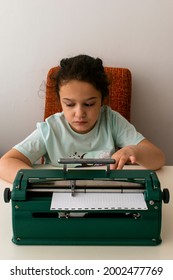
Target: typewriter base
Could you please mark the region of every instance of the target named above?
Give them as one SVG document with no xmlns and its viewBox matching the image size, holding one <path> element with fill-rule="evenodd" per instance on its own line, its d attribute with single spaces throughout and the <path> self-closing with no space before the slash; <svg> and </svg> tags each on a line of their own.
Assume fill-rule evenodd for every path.
<svg viewBox="0 0 173 280">
<path fill-rule="evenodd" d="M 47 245 L 52 246 L 50 245 L 73 246 L 152 246 L 159 245 L 162 241 L 161 239 L 155 240 L 154 241 L 151 239 L 142 239 L 136 240 L 138 239 L 132 240 L 126 239 L 119 239 L 109 240 L 105 239 L 101 240 L 102 239 L 96 240 L 87 239 L 83 240 L 78 240 L 70 239 L 68 240 L 64 239 L 59 240 L 55 239 L 43 239 L 45 240 L 39 239 L 32 239 L 18 240 L 13 238 L 12 241 L 14 243 L 17 245 Z"/>
<path fill-rule="evenodd" d="M 127 245 L 153 246 L 161 243 L 160 232 L 160 220 L 158 217 L 160 211 L 147 212 L 149 211 L 144 211 L 140 213 L 140 218 L 88 218 L 59 218 L 55 217 L 49 218 L 35 218 L 29 213 L 21 216 L 13 220 L 13 236 L 12 241 L 18 245 Z"/>
</svg>

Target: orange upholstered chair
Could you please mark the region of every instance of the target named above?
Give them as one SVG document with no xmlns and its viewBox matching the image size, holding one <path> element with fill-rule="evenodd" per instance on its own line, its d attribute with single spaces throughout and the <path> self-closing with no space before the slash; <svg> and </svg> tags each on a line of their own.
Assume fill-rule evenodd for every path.
<svg viewBox="0 0 173 280">
<path fill-rule="evenodd" d="M 110 106 L 113 110 L 117 111 L 121 114 L 128 120 L 130 121 L 131 96 L 131 72 L 126 68 L 121 68 L 105 67 L 104 69 L 108 76 L 108 78 L 110 82 L 109 90 L 109 94 L 108 98 L 104 102 L 105 104 Z M 45 106 L 44 119 L 57 112 L 58 112 L 62 111 L 61 106 L 59 102 L 56 94 L 55 85 L 55 81 L 51 78 L 59 69 L 59 67 L 54 67 L 49 70 L 47 77 L 46 91 Z"/>
</svg>

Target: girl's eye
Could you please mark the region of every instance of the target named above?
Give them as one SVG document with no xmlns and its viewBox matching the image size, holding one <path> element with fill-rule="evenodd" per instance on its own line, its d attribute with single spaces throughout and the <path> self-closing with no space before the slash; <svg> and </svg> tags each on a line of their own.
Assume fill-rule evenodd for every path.
<svg viewBox="0 0 173 280">
<path fill-rule="evenodd" d="M 71 103 L 67 104 L 69 103 L 64 104 L 68 107 L 72 107 L 76 104 Z"/>
<path fill-rule="evenodd" d="M 90 107 L 94 106 L 95 103 L 86 103 L 85 105 L 86 107 Z"/>
<path fill-rule="evenodd" d="M 86 107 L 90 107 L 94 106 L 95 103 L 85 103 L 84 106 Z M 73 103 L 66 103 L 64 104 L 68 107 L 73 107 L 76 105 Z"/>
</svg>

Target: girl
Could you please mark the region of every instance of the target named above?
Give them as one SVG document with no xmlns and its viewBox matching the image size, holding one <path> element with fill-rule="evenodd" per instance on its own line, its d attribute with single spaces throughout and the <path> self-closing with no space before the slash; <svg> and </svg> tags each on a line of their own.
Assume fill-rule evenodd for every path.
<svg viewBox="0 0 173 280">
<path fill-rule="evenodd" d="M 132 164 L 139 164 L 149 169 L 159 169 L 164 165 L 165 161 L 164 155 L 161 150 L 154 145 L 142 135 L 123 117 L 117 112 L 112 110 L 107 106 L 103 106 L 103 100 L 108 94 L 108 88 L 109 84 L 101 59 L 92 57 L 85 55 L 79 55 L 74 57 L 61 60 L 60 69 L 55 77 L 57 94 L 62 106 L 63 112 L 55 114 L 47 118 L 45 122 L 38 123 L 35 131 L 23 141 L 15 146 L 0 159 L 0 176 L 7 181 L 13 182 L 17 172 L 21 169 L 32 168 L 32 166 L 39 158 L 44 157 L 46 164 L 51 164 L 58 167 L 58 159 L 63 158 L 111 158 L 115 159 L 115 164 L 110 165 L 112 169 L 122 169 L 124 165 L 128 162 Z"/>
</svg>

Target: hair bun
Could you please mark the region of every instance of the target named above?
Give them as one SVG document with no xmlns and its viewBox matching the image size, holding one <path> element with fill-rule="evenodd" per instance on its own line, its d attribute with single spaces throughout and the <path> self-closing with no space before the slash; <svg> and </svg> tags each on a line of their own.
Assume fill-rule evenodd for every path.
<svg viewBox="0 0 173 280">
<path fill-rule="evenodd" d="M 96 58 L 96 60 L 95 61 L 97 66 L 99 67 L 103 67 L 103 63 L 101 59 L 100 58 Z"/>
<path fill-rule="evenodd" d="M 66 59 L 62 59 L 60 62 L 60 66 L 63 67 L 67 66 L 68 64 L 68 58 L 64 58 Z"/>
</svg>

